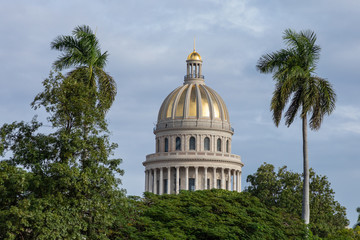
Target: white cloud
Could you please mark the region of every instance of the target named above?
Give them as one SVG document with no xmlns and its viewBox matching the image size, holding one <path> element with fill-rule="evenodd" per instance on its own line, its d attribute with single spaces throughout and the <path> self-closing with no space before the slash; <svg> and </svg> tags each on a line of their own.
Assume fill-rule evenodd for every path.
<svg viewBox="0 0 360 240">
<path fill-rule="evenodd" d="M 178 8 L 167 11 L 167 14 L 172 16 L 170 21 L 168 23 L 164 22 L 163 28 L 168 28 L 175 32 L 188 31 L 206 31 L 212 29 L 212 28 L 239 29 L 252 32 L 259 32 L 263 31 L 263 25 L 261 20 L 263 19 L 260 14 L 258 8 L 251 6 L 251 1 L 225 0 L 227 1 L 203 1 L 205 4 L 193 6 L 187 8 L 183 5 Z"/>
<path fill-rule="evenodd" d="M 335 111 L 334 113 L 337 117 L 342 118 L 348 120 L 360 120 L 360 108 L 350 105 L 339 105 L 341 106 L 337 106 Z"/>
<path fill-rule="evenodd" d="M 341 105 L 336 108 L 336 110 L 334 113 L 336 119 L 334 119 L 333 124 L 333 128 L 338 135 L 339 132 L 343 134 L 349 133 L 356 134 L 360 134 L 360 108 L 355 106 L 349 105 Z M 330 127 L 331 130 L 331 126 L 327 126 Z"/>
</svg>

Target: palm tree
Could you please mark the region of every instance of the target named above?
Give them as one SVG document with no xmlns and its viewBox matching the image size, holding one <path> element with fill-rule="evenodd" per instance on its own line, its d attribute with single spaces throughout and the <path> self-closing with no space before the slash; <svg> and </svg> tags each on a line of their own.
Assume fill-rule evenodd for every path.
<svg viewBox="0 0 360 240">
<path fill-rule="evenodd" d="M 311 114 L 309 125 L 311 130 L 318 130 L 320 127 L 325 114 L 330 115 L 335 108 L 336 95 L 330 83 L 326 80 L 317 76 L 314 74 L 320 54 L 320 46 L 315 44 L 316 40 L 316 34 L 310 30 L 302 31 L 298 33 L 290 29 L 284 31 L 283 39 L 287 45 L 287 49 L 282 49 L 275 52 L 263 55 L 259 60 L 256 67 L 262 73 L 273 73 L 273 78 L 276 82 L 270 108 L 273 114 L 273 120 L 277 128 L 281 120 L 283 111 L 288 107 L 284 116 L 285 120 L 285 124 L 289 127 L 293 122 L 299 112 L 302 122 L 303 146 L 303 174 L 304 178 L 303 187 L 302 220 L 308 225 L 310 220 L 309 195 L 309 166 L 307 142 L 307 116 Z"/>
<path fill-rule="evenodd" d="M 69 36 L 59 35 L 51 44 L 51 48 L 61 51 L 62 53 L 59 57 L 53 64 L 55 70 L 61 70 L 74 67 L 74 69 L 68 73 L 68 76 L 74 77 L 76 79 L 87 82 L 90 87 L 97 88 L 100 95 L 100 101 L 99 106 L 103 107 L 105 111 L 108 110 L 114 101 L 116 93 L 116 84 L 113 78 L 107 73 L 104 70 L 107 60 L 108 55 L 107 51 L 102 54 L 100 48 L 98 39 L 89 26 L 84 25 L 82 26 L 77 26 L 73 31 L 73 36 Z"/>
</svg>

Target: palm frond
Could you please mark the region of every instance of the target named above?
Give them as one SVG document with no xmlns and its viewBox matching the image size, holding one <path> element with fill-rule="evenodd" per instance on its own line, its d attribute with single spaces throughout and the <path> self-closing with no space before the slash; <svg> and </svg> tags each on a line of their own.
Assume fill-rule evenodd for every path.
<svg viewBox="0 0 360 240">
<path fill-rule="evenodd" d="M 318 83 L 318 85 L 317 83 L 319 91 L 321 94 L 321 107 L 323 110 L 323 112 L 329 115 L 335 110 L 336 99 L 337 97 L 335 92 L 333 89 L 332 85 L 325 79 L 319 77 L 315 77 Z"/>
<path fill-rule="evenodd" d="M 74 33 L 72 34 L 78 38 L 83 38 L 85 36 L 90 35 L 94 35 L 94 34 L 90 27 L 86 25 L 80 25 L 76 27 L 75 27 L 72 33 Z"/>
<path fill-rule="evenodd" d="M 280 96 L 282 95 L 281 90 L 281 84 L 277 84 L 277 85 L 274 91 L 270 106 L 270 110 L 272 111 L 273 115 L 273 120 L 277 128 L 281 120 L 282 114 L 282 112 L 286 103 L 284 101 L 283 103 L 283 98 Z"/>
<path fill-rule="evenodd" d="M 283 66 L 284 62 L 286 62 L 290 55 L 288 51 L 283 49 L 283 50 L 268 54 L 263 55 L 259 60 L 256 67 L 262 73 L 270 73 L 275 71 Z"/>
<path fill-rule="evenodd" d="M 102 69 L 106 66 L 107 61 L 108 53 L 106 50 L 104 53 L 99 55 L 100 56 L 97 56 L 95 63 L 94 61 L 94 66 L 95 66 Z"/>
<path fill-rule="evenodd" d="M 289 127 L 293 122 L 302 104 L 301 100 L 302 98 L 303 92 L 301 88 L 294 93 L 292 98 L 291 103 L 288 109 L 285 114 L 284 118 L 286 119 L 285 121 L 285 125 L 287 125 Z"/>
<path fill-rule="evenodd" d="M 286 29 L 284 32 L 283 37 L 283 39 L 288 46 L 292 48 L 299 45 L 299 39 L 298 35 L 294 30 L 290 29 Z"/>
<path fill-rule="evenodd" d="M 90 76 L 89 70 L 87 67 L 83 66 L 82 67 L 78 67 L 73 70 L 69 72 L 68 72 L 66 76 L 77 80 L 78 81 L 85 83 L 86 83 L 90 86 L 88 87 L 96 87 L 96 83 L 93 79 L 93 81 L 89 81 L 89 74 Z"/>
<path fill-rule="evenodd" d="M 335 108 L 336 95 L 331 86 L 326 80 L 317 77 L 313 75 L 315 71 L 320 54 L 321 47 L 315 43 L 317 39 L 315 32 L 308 30 L 298 32 L 287 28 L 284 32 L 283 39 L 288 48 L 267 54 L 261 56 L 256 65 L 257 69 L 262 73 L 273 73 L 273 78 L 276 82 L 275 88 L 271 102 L 270 109 L 273 114 L 273 119 L 276 126 L 279 124 L 282 114 L 287 103 L 291 99 L 291 103 L 284 116 L 286 125 L 290 126 L 294 120 L 301 106 L 301 112 L 300 116 L 303 117 L 310 113 L 312 114 L 309 124 L 311 129 L 317 130 L 320 127 L 324 114 L 330 114 Z"/>
<path fill-rule="evenodd" d="M 99 91 L 101 98 L 99 107 L 103 108 L 106 110 L 110 108 L 115 99 L 115 97 L 117 93 L 116 83 L 112 77 L 100 68 L 96 67 L 98 68 L 95 68 L 95 72 L 98 80 L 99 87 Z"/>
<path fill-rule="evenodd" d="M 336 99 L 336 95 L 330 83 L 326 80 L 322 78 L 318 77 L 313 77 L 316 87 L 315 91 L 319 92 L 318 93 L 318 97 L 317 101 L 314 101 L 312 107 L 312 116 L 310 119 L 309 125 L 312 130 L 318 130 L 321 126 L 323 118 L 325 114 L 330 115 L 335 108 Z"/>
</svg>

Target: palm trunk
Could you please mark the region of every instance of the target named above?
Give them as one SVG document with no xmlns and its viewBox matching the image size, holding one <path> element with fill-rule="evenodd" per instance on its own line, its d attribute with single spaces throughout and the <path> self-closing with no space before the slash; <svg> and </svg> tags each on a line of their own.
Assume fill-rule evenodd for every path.
<svg viewBox="0 0 360 240">
<path fill-rule="evenodd" d="M 310 218 L 309 194 L 309 162 L 308 158 L 307 137 L 307 117 L 306 115 L 302 117 L 302 122 L 303 142 L 303 173 L 304 177 L 303 186 L 303 192 L 302 213 L 302 219 L 304 220 L 305 224 L 309 224 Z"/>
</svg>

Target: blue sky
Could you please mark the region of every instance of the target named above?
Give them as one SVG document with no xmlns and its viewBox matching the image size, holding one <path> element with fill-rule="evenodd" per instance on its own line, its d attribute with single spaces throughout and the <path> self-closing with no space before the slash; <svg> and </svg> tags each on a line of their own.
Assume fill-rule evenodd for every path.
<svg viewBox="0 0 360 240">
<path fill-rule="evenodd" d="M 311 29 L 317 33 L 318 43 L 322 48 L 317 74 L 331 82 L 337 93 L 337 106 L 333 114 L 325 119 L 320 130 L 309 134 L 309 150 L 310 166 L 319 174 L 327 176 L 335 192 L 336 199 L 345 207 L 352 226 L 357 218 L 356 207 L 360 206 L 360 116 L 360 73 L 359 69 L 360 57 L 360 2 L 356 0 L 337 1 L 333 0 L 304 1 L 284 0 L 262 1 L 258 0 L 230 1 L 225 0 L 173 1 L 154 1 L 136 0 L 128 1 L 94 0 L 52 1 L 43 0 L 23 1 L 0 1 L 0 66 L 1 72 L 0 103 L 0 124 L 23 120 L 28 122 L 37 113 L 40 119 L 47 118 L 43 111 L 32 111 L 30 104 L 36 94 L 42 90 L 42 81 L 48 76 L 52 63 L 60 53 L 50 49 L 50 42 L 58 35 L 69 35 L 75 26 L 86 24 L 96 31 L 103 51 L 108 51 L 110 55 L 106 70 L 115 78 L 118 88 L 118 95 L 108 117 L 112 141 L 120 144 L 114 156 L 123 158 L 123 186 L 130 195 L 141 195 L 144 188 L 144 169 L 142 165 L 146 155 L 155 152 L 153 129 L 161 103 L 171 91 L 182 84 L 186 69 L 186 57 L 193 49 L 193 38 L 196 37 L 196 49 L 203 58 L 203 70 L 206 84 L 218 92 L 224 100 L 229 110 L 231 123 L 235 130 L 232 145 L 232 152 L 241 156 L 244 163 L 242 181 L 245 188 L 247 175 L 253 173 L 264 161 L 278 167 L 286 165 L 291 171 L 302 172 L 301 120 L 296 120 L 289 129 L 282 123 L 277 129 L 272 121 L 269 105 L 274 86 L 271 75 L 261 75 L 256 70 L 255 65 L 261 55 L 285 47 L 282 38 L 283 31 L 288 28 L 299 30 Z"/>
</svg>

